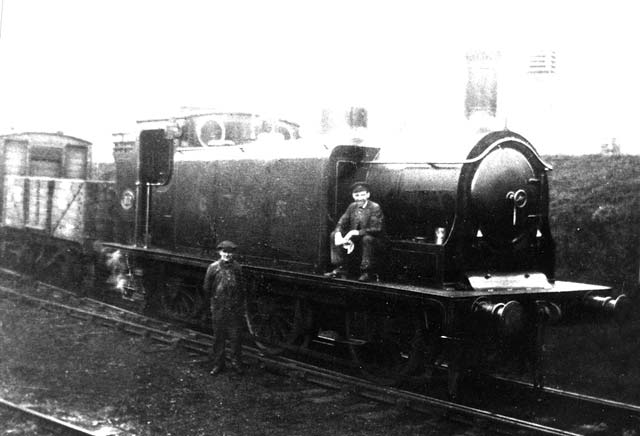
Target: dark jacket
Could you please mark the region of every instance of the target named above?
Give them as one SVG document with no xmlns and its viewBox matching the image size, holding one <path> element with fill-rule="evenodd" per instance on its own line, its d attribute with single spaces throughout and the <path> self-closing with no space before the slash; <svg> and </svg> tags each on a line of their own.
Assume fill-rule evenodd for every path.
<svg viewBox="0 0 640 436">
<path fill-rule="evenodd" d="M 236 310 L 241 309 L 244 299 L 244 287 L 242 281 L 242 275 L 241 266 L 235 261 L 225 262 L 219 260 L 209 265 L 204 280 L 203 291 L 212 299 L 212 304 L 220 308 Z"/>
<path fill-rule="evenodd" d="M 356 202 L 351 203 L 347 208 L 345 212 L 340 218 L 334 231 L 344 234 L 351 230 L 358 230 L 361 237 L 366 235 L 375 236 L 381 236 L 384 231 L 384 218 L 382 210 L 379 204 L 368 200 L 364 208 L 360 208 Z"/>
</svg>

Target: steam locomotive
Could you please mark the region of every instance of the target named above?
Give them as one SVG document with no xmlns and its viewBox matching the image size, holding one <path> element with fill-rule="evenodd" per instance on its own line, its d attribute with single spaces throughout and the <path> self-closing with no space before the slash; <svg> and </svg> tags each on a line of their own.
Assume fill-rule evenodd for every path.
<svg viewBox="0 0 640 436">
<path fill-rule="evenodd" d="M 623 318 L 628 308 L 627 298 L 604 286 L 555 280 L 554 245 L 549 226 L 548 172 L 551 168 L 522 135 L 506 130 L 489 133 L 476 142 L 464 160 L 444 162 L 411 159 L 385 159 L 387 147 L 360 140 L 333 141 L 327 138 L 301 138 L 297 124 L 246 113 L 210 113 L 141 122 L 139 136 L 116 143 L 115 152 L 117 198 L 113 241 L 103 242 L 101 253 L 123 259 L 118 286 L 147 309 L 187 322 L 202 323 L 206 299 L 200 290 L 205 267 L 214 259 L 216 243 L 231 239 L 239 245 L 248 295 L 245 316 L 250 334 L 265 352 L 276 353 L 289 349 L 307 349 L 318 343 L 345 346 L 355 366 L 367 376 L 389 385 L 412 377 L 426 377 L 435 363 L 447 362 L 451 392 L 455 390 L 458 378 L 469 364 L 482 364 L 488 354 L 519 358 L 533 369 L 535 383 L 540 383 L 538 364 L 546 325 L 567 322 L 591 322 L 606 316 Z M 329 235 L 350 200 L 349 186 L 356 181 L 365 181 L 371 186 L 372 198 L 383 207 L 389 243 L 377 281 L 369 282 L 327 278 L 322 274 L 329 270 Z"/>
</svg>

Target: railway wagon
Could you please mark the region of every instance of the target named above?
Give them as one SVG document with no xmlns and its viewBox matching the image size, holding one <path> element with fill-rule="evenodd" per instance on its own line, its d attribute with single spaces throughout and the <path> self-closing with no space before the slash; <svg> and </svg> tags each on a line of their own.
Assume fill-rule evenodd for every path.
<svg viewBox="0 0 640 436">
<path fill-rule="evenodd" d="M 0 229 L 2 234 L 0 252 L 3 266 L 18 269 L 55 282 L 80 284 L 86 275 L 92 252 L 90 240 L 112 238 L 110 231 L 110 213 L 113 194 L 112 182 L 91 181 L 91 142 L 59 133 L 36 133 L 29 132 L 0 136 Z"/>
<path fill-rule="evenodd" d="M 137 142 L 115 152 L 119 209 L 120 239 L 103 245 L 126 261 L 127 280 L 122 281 L 150 307 L 176 319 L 198 322 L 207 304 L 200 290 L 205 267 L 214 257 L 213 249 L 218 241 L 229 238 L 240 245 L 248 291 L 246 318 L 249 332 L 265 352 L 307 348 L 322 341 L 347 347 L 356 366 L 366 375 L 383 383 L 396 383 L 409 377 L 425 377 L 434 363 L 448 362 L 452 393 L 464 368 L 483 363 L 490 354 L 529 362 L 538 384 L 538 361 L 546 325 L 564 322 L 602 322 L 605 316 L 624 317 L 627 299 L 606 286 L 556 280 L 554 268 L 554 246 L 548 220 L 548 171 L 552 170 L 524 137 L 508 130 L 490 133 L 473 143 L 467 156 L 453 162 L 434 162 L 412 158 L 385 160 L 385 152 L 399 146 L 348 140 L 335 143 L 325 139 L 298 139 L 295 134 L 256 135 L 257 115 L 214 113 L 143 123 Z M 384 269 L 374 283 L 323 277 L 329 267 L 329 235 L 350 199 L 349 186 L 356 180 L 366 180 L 384 211 L 389 242 Z M 260 128 L 274 133 L 293 127 L 280 121 L 279 127 Z M 444 230 L 446 238 L 438 242 L 433 233 Z M 226 132 L 242 132 L 234 140 Z"/>
</svg>

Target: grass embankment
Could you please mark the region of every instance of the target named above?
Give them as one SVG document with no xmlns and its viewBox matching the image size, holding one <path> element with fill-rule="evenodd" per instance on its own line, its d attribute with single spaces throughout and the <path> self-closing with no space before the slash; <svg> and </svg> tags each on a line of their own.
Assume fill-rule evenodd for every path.
<svg viewBox="0 0 640 436">
<path fill-rule="evenodd" d="M 640 156 L 607 156 L 592 155 L 579 157 L 557 156 L 547 158 L 554 168 L 550 175 L 550 212 L 551 226 L 557 248 L 557 278 L 611 285 L 620 291 L 629 294 L 635 293 L 638 281 L 640 245 L 639 235 L 640 215 Z"/>
<path fill-rule="evenodd" d="M 640 322 L 638 284 L 640 257 L 640 156 L 553 156 L 546 159 L 555 167 L 550 176 L 550 213 L 551 227 L 556 243 L 557 279 L 609 285 L 633 298 L 633 311 L 630 321 L 620 328 L 614 323 L 555 328 L 549 330 L 547 351 L 549 382 L 640 403 L 640 367 L 636 364 L 640 359 Z"/>
</svg>

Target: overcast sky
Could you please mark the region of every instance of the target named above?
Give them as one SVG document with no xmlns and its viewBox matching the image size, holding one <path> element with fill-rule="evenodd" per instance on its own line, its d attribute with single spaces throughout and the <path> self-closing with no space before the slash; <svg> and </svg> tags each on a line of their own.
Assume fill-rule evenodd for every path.
<svg viewBox="0 0 640 436">
<path fill-rule="evenodd" d="M 300 121 L 316 120 L 321 107 L 361 105 L 369 107 L 371 123 L 383 124 L 390 131 L 422 132 L 426 138 L 431 130 L 457 127 L 464 110 L 464 53 L 472 49 L 499 50 L 507 56 L 541 49 L 558 51 L 557 91 L 551 104 L 530 115 L 533 130 L 547 132 L 539 148 L 542 152 L 595 153 L 603 141 L 615 136 L 625 152 L 640 153 L 640 137 L 635 126 L 638 113 L 640 65 L 636 48 L 639 34 L 633 2 L 600 2 L 538 2 L 318 1 L 262 1 L 4 0 L 0 45 L 0 131 L 60 131 L 92 141 L 108 157 L 112 133 L 127 130 L 138 119 L 171 112 L 182 106 L 278 112 Z"/>
</svg>

